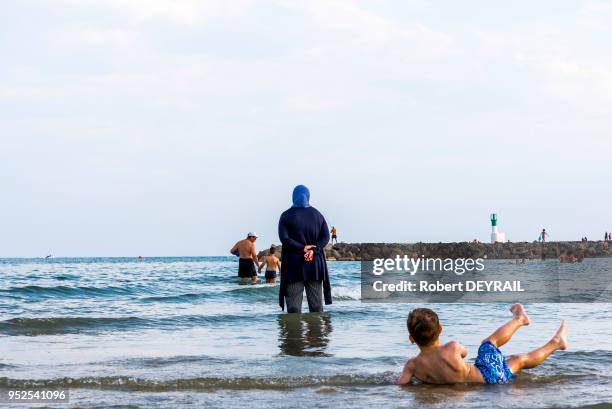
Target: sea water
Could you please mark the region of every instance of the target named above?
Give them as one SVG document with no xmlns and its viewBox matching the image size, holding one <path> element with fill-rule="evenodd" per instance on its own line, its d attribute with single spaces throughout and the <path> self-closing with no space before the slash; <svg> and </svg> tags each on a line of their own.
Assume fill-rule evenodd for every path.
<svg viewBox="0 0 612 409">
<path fill-rule="evenodd" d="M 525 372 L 509 385 L 399 386 L 393 385 L 406 359 L 418 350 L 409 344 L 405 321 L 412 304 L 360 302 L 360 265 L 356 262 L 328 262 L 334 303 L 322 314 L 283 314 L 278 305 L 278 285 L 237 285 L 237 258 L 166 258 L 10 259 L 0 260 L 0 389 L 70 388 L 70 401 L 61 407 L 122 407 L 163 408 L 192 405 L 196 407 L 374 407 L 445 408 L 508 407 L 525 408 L 580 407 L 612 401 L 612 304 L 526 304 L 533 324 L 520 330 L 502 350 L 506 354 L 526 352 L 546 342 L 557 328 L 561 319 L 568 319 L 570 350 L 556 353 L 540 367 Z M 433 304 L 443 324 L 442 342 L 454 339 L 464 344 L 472 361 L 482 340 L 511 316 L 507 304 Z M 595 268 L 612 269 L 612 259 L 586 259 Z M 511 263 L 499 261 L 497 269 L 515 268 Z"/>
</svg>

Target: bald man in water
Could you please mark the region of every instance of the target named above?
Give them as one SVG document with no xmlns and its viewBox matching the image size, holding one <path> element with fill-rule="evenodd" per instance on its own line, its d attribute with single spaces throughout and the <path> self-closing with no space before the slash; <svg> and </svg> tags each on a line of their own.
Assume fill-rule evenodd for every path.
<svg viewBox="0 0 612 409">
<path fill-rule="evenodd" d="M 239 266 L 238 275 L 243 283 L 247 283 L 249 278 L 251 278 L 253 284 L 257 284 L 258 278 L 256 268 L 259 264 L 255 243 L 257 236 L 255 232 L 249 232 L 246 239 L 240 240 L 234 245 L 230 251 L 230 253 L 239 256 Z"/>
</svg>

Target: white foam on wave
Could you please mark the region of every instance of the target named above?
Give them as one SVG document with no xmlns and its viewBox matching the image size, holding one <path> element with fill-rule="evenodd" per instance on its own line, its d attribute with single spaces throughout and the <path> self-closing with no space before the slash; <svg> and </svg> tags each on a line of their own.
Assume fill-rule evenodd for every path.
<svg viewBox="0 0 612 409">
<path fill-rule="evenodd" d="M 332 287 L 332 298 L 340 300 L 361 300 L 361 292 L 359 287 L 355 288 L 337 287 Z"/>
</svg>

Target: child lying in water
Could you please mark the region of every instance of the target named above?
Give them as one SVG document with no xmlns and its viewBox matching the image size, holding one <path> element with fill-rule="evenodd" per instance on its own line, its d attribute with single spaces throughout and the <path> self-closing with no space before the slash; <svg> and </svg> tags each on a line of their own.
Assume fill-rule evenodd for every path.
<svg viewBox="0 0 612 409">
<path fill-rule="evenodd" d="M 482 342 L 474 365 L 464 361 L 468 351 L 455 340 L 440 346 L 439 337 L 442 330 L 437 314 L 432 310 L 425 308 L 417 308 L 410 312 L 407 321 L 410 342 L 418 344 L 421 353 L 407 361 L 397 384 L 406 384 L 414 377 L 423 382 L 434 384 L 471 383 L 499 384 L 510 382 L 520 370 L 536 367 L 555 351 L 568 348 L 566 322 L 562 321 L 561 326 L 549 342 L 541 347 L 526 354 L 514 355 L 506 359 L 498 348 L 508 342 L 516 330 L 522 326 L 529 325 L 530 320 L 521 304 L 515 304 L 510 309 L 514 317 Z"/>
</svg>

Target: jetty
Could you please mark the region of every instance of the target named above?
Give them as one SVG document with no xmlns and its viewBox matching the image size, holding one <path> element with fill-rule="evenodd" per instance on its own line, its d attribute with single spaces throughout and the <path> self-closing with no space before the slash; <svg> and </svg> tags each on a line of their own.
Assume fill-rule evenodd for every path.
<svg viewBox="0 0 612 409">
<path fill-rule="evenodd" d="M 597 257 L 612 257 L 612 243 L 605 241 L 590 241 L 586 242 L 576 241 L 543 242 L 521 242 L 485 243 L 474 241 L 472 242 L 424 243 L 339 243 L 334 245 L 328 244 L 325 249 L 327 260 L 350 261 L 370 260 L 376 258 L 391 258 L 397 255 L 420 256 L 431 258 L 453 258 L 520 259 L 539 259 L 558 258 L 562 253 L 573 254 L 577 257 L 581 256 L 586 258 Z M 268 249 L 259 253 L 260 257 L 268 254 Z M 275 247 L 279 254 L 283 251 L 280 245 Z"/>
</svg>

